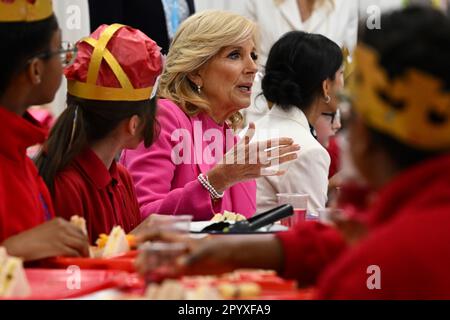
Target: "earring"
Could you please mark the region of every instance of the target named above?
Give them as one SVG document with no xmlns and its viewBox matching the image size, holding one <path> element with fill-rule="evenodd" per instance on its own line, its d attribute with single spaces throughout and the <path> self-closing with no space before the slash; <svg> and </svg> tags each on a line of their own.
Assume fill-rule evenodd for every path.
<svg viewBox="0 0 450 320">
<path fill-rule="evenodd" d="M 199 85 L 197 85 L 197 90 L 198 94 L 201 94 L 201 89 L 203 88 Z"/>
<path fill-rule="evenodd" d="M 37 77 L 36 79 L 36 83 L 39 84 L 41 83 L 41 77 Z"/>
<path fill-rule="evenodd" d="M 327 94 L 325 101 L 326 104 L 329 104 L 331 101 L 331 97 L 328 95 Z"/>
</svg>

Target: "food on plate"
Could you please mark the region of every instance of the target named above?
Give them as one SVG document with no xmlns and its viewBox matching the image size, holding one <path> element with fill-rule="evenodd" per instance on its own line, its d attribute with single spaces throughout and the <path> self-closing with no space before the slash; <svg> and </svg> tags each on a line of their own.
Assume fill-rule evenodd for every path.
<svg viewBox="0 0 450 320">
<path fill-rule="evenodd" d="M 162 282 L 152 282 L 147 288 L 145 295 L 138 296 L 141 299 L 160 300 L 164 299 L 183 300 L 213 300 L 236 299 L 262 299 L 278 297 L 293 297 L 297 299 L 299 297 L 299 290 L 296 281 L 292 280 L 286 280 L 278 276 L 275 271 L 269 270 L 244 269 L 216 276 L 184 276 L 180 278 L 172 279 L 168 279 Z M 312 297 L 308 290 L 307 295 L 301 295 L 307 298 Z"/>
<path fill-rule="evenodd" d="M 192 281 L 174 280 L 167 280 L 160 284 L 150 284 L 147 289 L 145 295 L 145 299 L 156 300 L 211 300 L 232 299 L 255 298 L 261 296 L 261 287 L 255 283 L 235 283 L 223 281 L 203 282 L 199 282 L 194 285 L 193 286 Z"/>
<path fill-rule="evenodd" d="M 232 212 L 225 210 L 223 214 L 217 213 L 219 214 L 215 214 L 213 218 L 210 220 L 213 222 L 232 222 L 232 223 L 246 220 L 246 217 L 240 214 Z"/>
<path fill-rule="evenodd" d="M 253 269 L 238 269 L 231 273 L 227 273 L 222 276 L 225 279 L 231 281 L 246 281 L 250 279 L 253 280 L 257 279 L 257 280 L 277 277 L 277 273 L 273 270 Z"/>
<path fill-rule="evenodd" d="M 179 281 L 175 280 L 166 280 L 161 285 L 153 284 L 148 286 L 145 294 L 145 298 L 151 300 L 186 300 L 186 290 Z"/>
<path fill-rule="evenodd" d="M 136 240 L 135 236 L 131 235 L 126 235 L 124 231 L 120 226 L 114 227 L 109 235 L 101 234 L 96 242 L 97 247 L 90 247 L 90 256 L 93 258 L 108 258 L 120 255 L 129 252 L 132 248 L 136 246 Z"/>
<path fill-rule="evenodd" d="M 96 246 L 90 246 L 90 258 L 108 258 L 120 255 L 129 252 L 132 247 L 133 249 L 136 245 L 136 238 L 132 235 L 126 235 L 125 231 L 119 226 L 115 226 L 112 230 L 109 235 L 104 234 L 100 234 L 96 242 Z M 78 227 L 86 236 L 87 234 L 86 222 L 84 218 L 77 215 L 71 216 L 70 222 L 74 225 Z"/>
<path fill-rule="evenodd" d="M 115 226 L 112 230 L 109 236 L 103 249 L 103 257 L 106 258 L 115 256 L 126 253 L 126 252 L 130 251 L 130 247 L 124 231 L 120 226 Z"/>
<path fill-rule="evenodd" d="M 261 283 L 266 283 L 269 281 L 274 284 L 272 288 L 284 281 L 276 275 L 275 271 L 267 270 L 257 270 L 249 269 L 247 270 L 238 270 L 232 273 L 228 273 L 217 276 L 186 276 L 176 280 L 166 280 L 160 285 L 152 283 L 148 286 L 145 297 L 147 299 L 156 299 L 201 300 L 236 299 L 248 299 L 262 297 L 262 288 Z M 296 290 L 296 286 L 289 287 L 283 286 L 290 290 Z"/>
<path fill-rule="evenodd" d="M 185 300 L 222 300 L 223 298 L 220 294 L 216 287 L 215 287 L 211 285 L 199 285 L 199 286 L 192 288 L 187 288 L 186 291 Z"/>
<path fill-rule="evenodd" d="M 8 255 L 5 249 L 0 247 L 0 297 L 7 298 L 15 297 L 17 298 L 21 298 L 29 296 L 31 294 L 31 290 L 23 266 L 23 261 L 19 258 L 8 256 Z"/>
<path fill-rule="evenodd" d="M 87 236 L 86 220 L 84 218 L 77 215 L 71 216 L 70 223 L 77 227 Z"/>
<path fill-rule="evenodd" d="M 225 299 L 247 298 L 251 298 L 260 296 L 261 292 L 261 287 L 255 283 L 250 282 L 246 283 L 235 284 L 231 283 L 223 283 L 218 285 L 218 290 L 221 296 Z"/>
</svg>

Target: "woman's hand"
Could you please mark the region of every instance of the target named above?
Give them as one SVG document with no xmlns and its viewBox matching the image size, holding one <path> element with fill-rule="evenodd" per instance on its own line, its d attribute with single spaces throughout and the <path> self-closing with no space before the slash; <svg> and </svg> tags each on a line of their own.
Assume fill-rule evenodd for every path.
<svg viewBox="0 0 450 320">
<path fill-rule="evenodd" d="M 56 218 L 24 232 L 6 239 L 2 245 L 5 247 L 9 255 L 23 258 L 26 261 L 31 261 L 58 256 L 73 256 L 77 257 L 84 256 L 89 256 L 89 243 L 87 238 L 80 229 L 64 219 Z"/>
<path fill-rule="evenodd" d="M 239 182 L 255 179 L 264 176 L 273 176 L 285 174 L 279 170 L 274 170 L 271 173 L 267 168 L 271 167 L 297 159 L 296 152 L 300 150 L 300 146 L 295 144 L 291 138 L 283 137 L 260 142 L 249 143 L 255 134 L 255 124 L 251 122 L 244 138 L 229 151 L 224 157 L 220 163 L 207 173 L 208 180 L 213 187 L 220 193 Z"/>
</svg>

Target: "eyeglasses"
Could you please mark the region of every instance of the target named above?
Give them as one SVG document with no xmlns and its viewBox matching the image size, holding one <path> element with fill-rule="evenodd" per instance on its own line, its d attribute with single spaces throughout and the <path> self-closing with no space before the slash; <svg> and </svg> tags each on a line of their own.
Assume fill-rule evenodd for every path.
<svg viewBox="0 0 450 320">
<path fill-rule="evenodd" d="M 66 67 L 73 63 L 77 55 L 77 50 L 78 52 L 76 45 L 70 42 L 63 42 L 61 43 L 61 47 L 59 50 L 46 52 L 36 55 L 35 58 L 44 59 L 44 60 L 49 59 L 53 56 L 55 55 L 59 55 L 62 63 L 63 67 Z"/>
<path fill-rule="evenodd" d="M 330 117 L 331 119 L 330 123 L 333 124 L 336 118 L 337 114 L 337 112 L 323 112 L 322 115 L 325 116 Z"/>
</svg>

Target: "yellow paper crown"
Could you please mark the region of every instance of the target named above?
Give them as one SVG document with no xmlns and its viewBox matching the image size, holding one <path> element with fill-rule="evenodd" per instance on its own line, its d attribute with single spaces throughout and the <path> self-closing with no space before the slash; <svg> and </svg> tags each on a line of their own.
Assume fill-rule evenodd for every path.
<svg viewBox="0 0 450 320">
<path fill-rule="evenodd" d="M 119 24 L 113 24 L 105 29 L 98 40 L 91 38 L 86 38 L 82 40 L 92 46 L 93 50 L 88 70 L 87 80 L 85 83 L 73 80 L 68 80 L 68 92 L 72 95 L 81 98 L 90 100 L 111 101 L 141 101 L 149 99 L 153 90 L 153 86 L 146 88 L 141 88 L 135 89 L 129 79 L 127 75 L 119 63 L 110 51 L 106 47 L 116 32 L 126 26 Z M 104 87 L 97 85 L 97 81 L 103 59 L 106 61 L 121 85 L 121 88 Z"/>
<path fill-rule="evenodd" d="M 417 69 L 409 69 L 403 75 L 391 80 L 386 72 L 381 66 L 376 52 L 367 46 L 359 45 L 355 52 L 356 66 L 355 73 L 350 88 L 355 108 L 362 116 L 370 127 L 390 135 L 406 144 L 419 149 L 431 151 L 444 150 L 450 148 L 450 92 L 444 90 L 444 86 L 440 80 L 433 76 Z"/>
<path fill-rule="evenodd" d="M 352 74 L 354 70 L 354 61 L 352 57 L 352 55 L 350 51 L 347 47 L 343 47 L 342 50 L 343 57 L 344 71 L 344 79 L 349 79 Z"/>
<path fill-rule="evenodd" d="M 50 17 L 53 13 L 52 0 L 0 0 L 0 22 L 33 22 L 43 20 Z"/>
</svg>

